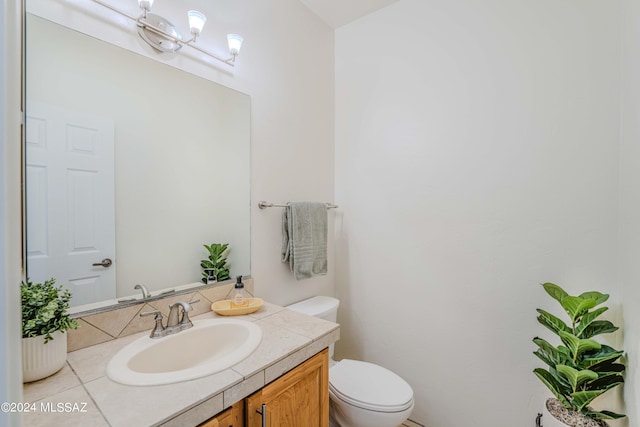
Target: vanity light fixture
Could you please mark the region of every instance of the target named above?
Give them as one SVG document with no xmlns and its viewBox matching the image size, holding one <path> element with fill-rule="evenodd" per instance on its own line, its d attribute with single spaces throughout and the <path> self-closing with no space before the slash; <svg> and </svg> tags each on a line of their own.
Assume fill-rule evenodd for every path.
<svg viewBox="0 0 640 427">
<path fill-rule="evenodd" d="M 93 0 L 94 2 L 136 22 L 138 33 L 142 39 L 155 49 L 161 52 L 176 52 L 186 45 L 212 58 L 234 67 L 234 65 L 244 38 L 236 34 L 227 35 L 230 57 L 224 58 L 210 52 L 196 45 L 196 40 L 202 31 L 207 18 L 203 13 L 192 9 L 187 12 L 191 38 L 185 39 L 170 21 L 159 15 L 150 13 L 155 0 L 138 0 L 138 4 L 141 10 L 140 16 L 136 17 L 120 10 L 106 3 L 102 0 Z"/>
</svg>

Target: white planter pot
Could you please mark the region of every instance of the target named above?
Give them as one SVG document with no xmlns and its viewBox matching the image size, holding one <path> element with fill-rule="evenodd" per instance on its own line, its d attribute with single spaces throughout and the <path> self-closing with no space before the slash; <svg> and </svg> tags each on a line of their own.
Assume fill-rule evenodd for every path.
<svg viewBox="0 0 640 427">
<path fill-rule="evenodd" d="M 554 417 L 549 411 L 546 405 L 550 400 L 558 401 L 555 399 L 549 399 L 545 404 L 543 409 L 542 426 L 545 427 L 570 427 L 575 425 L 596 427 L 609 426 L 603 421 L 598 421 L 586 418 L 581 415 L 577 415 L 571 411 L 571 413 L 567 412 L 560 417 L 568 417 L 567 423 L 561 421 Z"/>
<path fill-rule="evenodd" d="M 23 382 L 32 382 L 49 376 L 60 370 L 65 365 L 67 354 L 67 334 L 61 331 L 57 331 L 51 334 L 54 339 L 45 344 L 44 340 L 44 336 L 40 336 L 22 339 L 22 354 L 23 376 Z"/>
<path fill-rule="evenodd" d="M 564 423 L 555 418 L 548 410 L 545 404 L 543 409 L 542 426 L 545 427 L 567 427 L 567 424 Z"/>
</svg>

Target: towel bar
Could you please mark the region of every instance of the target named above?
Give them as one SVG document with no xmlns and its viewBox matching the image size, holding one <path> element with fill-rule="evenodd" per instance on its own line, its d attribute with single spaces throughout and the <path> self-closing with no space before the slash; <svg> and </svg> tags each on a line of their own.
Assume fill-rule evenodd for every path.
<svg viewBox="0 0 640 427">
<path fill-rule="evenodd" d="M 258 206 L 261 210 L 262 209 L 273 207 L 287 207 L 287 204 L 275 204 L 270 202 L 264 201 L 260 201 L 258 202 Z M 329 203 L 325 203 L 327 207 L 327 209 L 331 209 L 338 208 L 338 205 L 333 204 Z"/>
</svg>

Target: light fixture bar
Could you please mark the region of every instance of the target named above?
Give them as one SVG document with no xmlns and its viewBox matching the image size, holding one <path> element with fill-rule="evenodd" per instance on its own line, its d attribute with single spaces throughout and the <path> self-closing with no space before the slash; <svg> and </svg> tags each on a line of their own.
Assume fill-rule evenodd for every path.
<svg viewBox="0 0 640 427">
<path fill-rule="evenodd" d="M 187 45 L 194 49 L 211 57 L 215 59 L 231 66 L 235 66 L 234 62 L 235 56 L 225 59 L 202 48 L 195 44 L 189 44 L 188 41 L 185 41 L 168 33 L 157 27 L 147 22 L 144 23 L 138 23 L 139 26 L 143 26 L 148 29 L 158 34 L 168 38 L 182 45 Z M 138 21 L 137 17 L 135 20 Z"/>
<path fill-rule="evenodd" d="M 233 67 L 235 66 L 235 57 L 231 57 L 226 59 L 219 57 L 219 56 L 199 47 L 198 45 L 193 44 L 189 44 L 190 47 L 215 59 Z"/>
<path fill-rule="evenodd" d="M 113 6 L 108 4 L 101 0 L 92 0 L 93 2 L 102 6 L 131 20 L 136 22 L 137 26 L 151 31 L 161 36 L 171 40 L 181 46 L 186 45 L 216 60 L 233 67 L 235 66 L 235 61 L 237 54 L 232 52 L 230 57 L 226 59 L 220 56 L 202 48 L 195 44 L 191 44 L 196 40 L 197 34 L 192 34 L 192 39 L 184 40 L 181 38 L 169 33 L 158 27 L 153 25 L 146 20 L 144 14 L 137 17 L 131 15 Z"/>
</svg>

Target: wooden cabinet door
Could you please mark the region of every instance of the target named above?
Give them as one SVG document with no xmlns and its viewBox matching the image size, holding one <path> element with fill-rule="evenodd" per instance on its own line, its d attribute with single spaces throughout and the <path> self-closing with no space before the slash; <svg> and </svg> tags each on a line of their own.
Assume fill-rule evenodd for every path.
<svg viewBox="0 0 640 427">
<path fill-rule="evenodd" d="M 246 399 L 246 417 L 247 427 L 328 427 L 329 423 L 328 355 L 328 349 L 325 349 L 291 371 L 266 386 Z"/>
<path fill-rule="evenodd" d="M 240 401 L 228 409 L 199 425 L 198 427 L 244 427 L 244 401 Z"/>
</svg>

